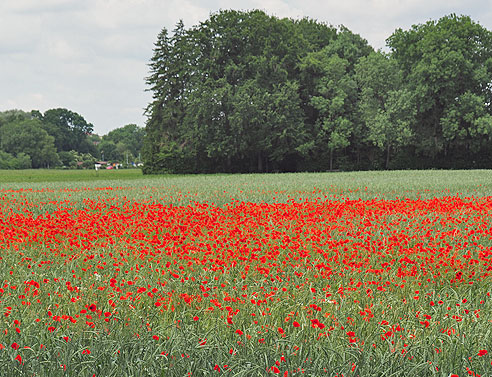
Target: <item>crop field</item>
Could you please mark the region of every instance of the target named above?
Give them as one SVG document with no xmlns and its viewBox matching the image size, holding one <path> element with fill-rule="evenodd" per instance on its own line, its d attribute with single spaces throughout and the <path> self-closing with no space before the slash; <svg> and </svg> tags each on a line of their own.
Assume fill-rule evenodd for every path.
<svg viewBox="0 0 492 377">
<path fill-rule="evenodd" d="M 424 376 L 492 376 L 492 170 L 475 171 L 412 171 L 300 174 L 184 176 L 143 177 L 137 172 L 72 172 L 62 177 L 48 171 L 18 173 L 0 172 L 0 376 Z"/>
</svg>

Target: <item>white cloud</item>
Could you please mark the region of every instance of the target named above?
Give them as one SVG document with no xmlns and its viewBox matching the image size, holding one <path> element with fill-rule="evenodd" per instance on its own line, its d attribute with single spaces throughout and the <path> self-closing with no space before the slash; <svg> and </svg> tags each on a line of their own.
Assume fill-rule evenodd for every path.
<svg viewBox="0 0 492 377">
<path fill-rule="evenodd" d="M 385 40 L 398 28 L 407 29 L 415 24 L 424 23 L 431 19 L 436 19 L 452 13 L 469 15 L 476 20 L 487 20 L 489 29 L 492 24 L 486 16 L 492 9 L 492 3 L 487 0 L 378 0 L 347 0 L 343 1 L 335 0 L 318 1 L 314 0 L 305 0 L 302 5 L 309 17 L 335 25 L 342 24 L 369 41 L 374 48 L 381 48 L 385 46 Z"/>
<path fill-rule="evenodd" d="M 35 13 L 37 14 L 45 12 L 62 12 L 67 10 L 71 11 L 75 8 L 80 8 L 84 6 L 84 2 L 75 0 L 41 0 L 43 1 L 35 0 L 3 0 L 0 6 L 0 10 L 5 10 L 10 11 L 16 13 L 22 13 L 26 14 L 29 13 L 33 14 Z"/>
<path fill-rule="evenodd" d="M 43 44 L 42 48 L 45 49 L 46 53 L 50 55 L 54 58 L 58 60 L 64 61 L 77 60 L 83 56 L 83 52 L 79 49 L 78 49 L 76 45 L 72 44 L 66 39 L 55 37 Z"/>
<path fill-rule="evenodd" d="M 304 16 L 304 12 L 298 7 L 289 5 L 287 1 L 279 0 L 252 0 L 252 8 L 255 8 L 263 10 L 267 13 L 281 18 L 287 17 L 290 18 L 301 18 Z"/>
<path fill-rule="evenodd" d="M 0 108 L 7 109 L 23 109 L 27 111 L 34 109 L 45 108 L 47 109 L 53 107 L 54 103 L 51 103 L 43 94 L 34 92 L 25 92 L 20 95 L 14 96 L 4 100 L 0 100 Z"/>
<path fill-rule="evenodd" d="M 327 0 L 323 1 L 313 0 L 294 1 L 289 0 L 108 0 L 0 0 L 0 111 L 12 108 L 47 110 L 56 107 L 65 107 L 80 113 L 95 126 L 96 132 L 103 133 L 128 123 L 144 124 L 143 110 L 150 100 L 150 93 L 146 92 L 144 78 L 149 74 L 147 65 L 152 55 L 152 49 L 158 33 L 164 27 L 171 31 L 181 18 L 187 28 L 207 19 L 211 13 L 224 9 L 248 10 L 258 8 L 278 17 L 308 17 L 337 26 L 342 24 L 365 38 L 376 48 L 384 47 L 386 38 L 398 27 L 406 29 L 415 24 L 438 18 L 448 13 L 467 14 L 487 28 L 492 29 L 492 3 L 488 0 Z"/>
</svg>

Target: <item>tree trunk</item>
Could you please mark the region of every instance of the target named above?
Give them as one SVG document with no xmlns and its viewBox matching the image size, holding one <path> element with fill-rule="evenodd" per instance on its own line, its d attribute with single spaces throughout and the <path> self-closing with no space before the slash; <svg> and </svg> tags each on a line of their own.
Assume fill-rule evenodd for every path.
<svg viewBox="0 0 492 377">
<path fill-rule="evenodd" d="M 232 171 L 232 163 L 230 154 L 228 154 L 226 160 L 227 167 L 227 171 L 230 172 Z"/>
<path fill-rule="evenodd" d="M 257 157 L 257 169 L 259 173 L 263 172 L 263 162 L 262 158 L 261 151 L 259 151 Z"/>
<path fill-rule="evenodd" d="M 387 146 L 386 161 L 386 167 L 385 167 L 387 171 L 389 169 L 390 153 L 390 146 L 389 142 Z"/>
<path fill-rule="evenodd" d="M 331 172 L 333 169 L 333 149 L 330 149 L 329 165 L 329 168 Z"/>
</svg>

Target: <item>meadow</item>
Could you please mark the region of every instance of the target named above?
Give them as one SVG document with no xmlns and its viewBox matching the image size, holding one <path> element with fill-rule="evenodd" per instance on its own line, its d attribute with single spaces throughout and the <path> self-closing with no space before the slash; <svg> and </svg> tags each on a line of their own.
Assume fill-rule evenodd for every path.
<svg viewBox="0 0 492 377">
<path fill-rule="evenodd" d="M 492 171 L 416 171 L 231 175 L 142 176 L 138 171 L 0 171 L 0 364 L 0 376 L 448 376 L 492 376 Z"/>
</svg>

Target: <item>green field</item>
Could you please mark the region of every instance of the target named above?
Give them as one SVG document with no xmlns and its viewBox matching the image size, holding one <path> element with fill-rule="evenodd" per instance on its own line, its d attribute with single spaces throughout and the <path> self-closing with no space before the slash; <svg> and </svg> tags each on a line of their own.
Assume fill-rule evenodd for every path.
<svg viewBox="0 0 492 377">
<path fill-rule="evenodd" d="M 292 376 L 399 377 L 492 376 L 492 286 L 492 170 L 457 171 L 404 171 L 324 173 L 158 176 L 143 176 L 139 170 L 89 171 L 28 170 L 0 172 L 0 360 L 0 376 L 164 376 L 226 376 L 235 377 Z"/>
<path fill-rule="evenodd" d="M 41 169 L 30 169 L 26 170 L 0 170 L 0 184 L 20 183 L 49 182 L 77 182 L 84 181 L 91 182 L 105 180 L 137 179 L 142 177 L 142 173 L 140 169 L 98 170 L 75 170 Z"/>
<path fill-rule="evenodd" d="M 249 174 L 219 175 L 154 175 L 144 176 L 139 169 L 102 171 L 84 170 L 0 170 L 0 189 L 31 189 L 35 190 L 64 188 L 72 189 L 104 187 L 116 187 L 125 188 L 122 194 L 129 198 L 142 199 L 153 197 L 165 202 L 167 197 L 170 202 L 206 201 L 222 204 L 230 201 L 231 197 L 238 200 L 258 202 L 284 201 L 296 196 L 313 198 L 318 197 L 365 199 L 372 198 L 427 198 L 453 195 L 466 196 L 492 196 L 492 170 L 473 170 L 375 171 L 320 173 Z"/>
</svg>

